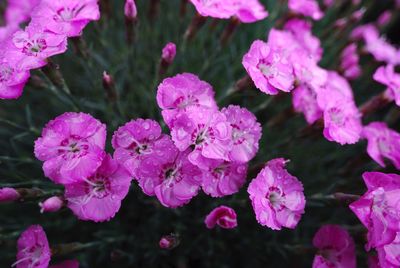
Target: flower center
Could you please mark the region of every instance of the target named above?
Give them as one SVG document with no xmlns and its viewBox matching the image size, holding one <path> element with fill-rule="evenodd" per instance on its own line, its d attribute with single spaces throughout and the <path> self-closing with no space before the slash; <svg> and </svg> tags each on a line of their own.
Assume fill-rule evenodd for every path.
<svg viewBox="0 0 400 268">
<path fill-rule="evenodd" d="M 377 142 L 379 150 L 382 154 L 386 154 L 392 152 L 393 150 L 391 145 L 388 141 L 386 137 L 379 137 L 377 140 Z"/>
<path fill-rule="evenodd" d="M 215 136 L 214 131 L 211 127 L 206 127 L 204 126 L 206 125 L 202 124 L 198 126 L 199 131 L 198 131 L 196 136 L 195 134 L 193 138 L 195 146 L 196 145 L 203 145 L 201 144 L 206 143 L 210 140 L 213 140 Z"/>
<path fill-rule="evenodd" d="M 2 65 L 1 67 L 0 65 L 0 83 L 2 83 L 8 81 L 11 77 L 14 72 L 14 69 L 12 67 L 8 66 L 6 66 Z"/>
<path fill-rule="evenodd" d="M 180 172 L 180 167 L 178 166 L 170 166 L 166 168 L 165 168 L 163 172 L 163 179 L 167 187 L 172 187 L 177 183 L 179 183 L 183 178 L 181 173 Z"/>
<path fill-rule="evenodd" d="M 76 17 L 80 10 L 75 7 L 73 8 L 67 7 L 63 7 L 58 10 L 56 15 L 54 16 L 54 20 L 59 21 L 67 22 L 72 20 L 72 19 Z"/>
<path fill-rule="evenodd" d="M 329 110 L 329 113 L 331 121 L 336 125 L 341 126 L 343 126 L 345 122 L 344 117 L 341 110 L 335 107 Z"/>
<path fill-rule="evenodd" d="M 41 38 L 36 38 L 38 39 L 27 40 L 24 42 L 24 46 L 22 52 L 27 55 L 30 56 L 38 56 L 40 52 L 41 52 L 47 48 L 47 44 L 45 39 Z"/>
<path fill-rule="evenodd" d="M 272 207 L 277 208 L 279 208 L 283 206 L 283 193 L 281 189 L 273 186 L 269 188 L 269 191 L 266 196 L 270 203 Z"/>
<path fill-rule="evenodd" d="M 273 78 L 278 75 L 278 71 L 276 67 L 270 63 L 268 63 L 264 61 L 260 61 L 259 65 L 258 63 L 258 68 L 265 77 L 269 78 Z"/>
<path fill-rule="evenodd" d="M 102 199 L 108 196 L 109 194 L 110 184 L 108 179 L 101 176 L 99 176 L 95 175 L 95 176 L 91 178 L 88 180 L 89 190 L 92 196 L 98 199 Z"/>
</svg>

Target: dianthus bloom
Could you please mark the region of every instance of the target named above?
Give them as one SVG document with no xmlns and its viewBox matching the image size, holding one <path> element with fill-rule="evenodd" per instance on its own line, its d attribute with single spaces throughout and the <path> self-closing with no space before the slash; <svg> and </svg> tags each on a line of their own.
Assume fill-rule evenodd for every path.
<svg viewBox="0 0 400 268">
<path fill-rule="evenodd" d="M 17 244 L 18 250 L 17 257 L 17 261 L 12 265 L 18 268 L 47 268 L 49 264 L 51 256 L 51 253 L 47 238 L 45 233 L 41 226 L 37 225 L 33 225 L 23 232 L 19 238 Z"/>
<path fill-rule="evenodd" d="M 390 65 L 379 67 L 374 74 L 373 77 L 374 80 L 388 87 L 388 95 L 393 99 L 394 99 L 397 105 L 400 106 L 400 74 L 396 73 L 394 70 L 394 65 L 388 64 Z"/>
<path fill-rule="evenodd" d="M 380 122 L 373 122 L 363 128 L 362 136 L 368 140 L 367 151 L 370 157 L 380 165 L 384 168 L 386 166 L 383 158 L 389 159 L 397 169 L 400 169 L 400 133 L 397 132 L 389 128 L 386 123 Z"/>
<path fill-rule="evenodd" d="M 66 260 L 68 261 L 63 261 L 63 262 L 56 265 L 52 265 L 48 268 L 79 268 L 79 262 L 76 260 Z"/>
<path fill-rule="evenodd" d="M 305 202 L 305 198 L 303 192 L 303 187 L 300 181 L 295 177 L 288 173 L 286 169 L 284 168 L 287 161 L 281 158 L 270 160 L 257 176 L 249 185 L 248 191 L 257 220 L 261 225 L 266 226 L 274 230 L 279 230 L 283 227 L 291 228 L 295 228 L 304 212 Z"/>
<path fill-rule="evenodd" d="M 97 0 L 71 0 L 67 1 L 63 0 L 42 0 L 40 4 L 32 11 L 32 20 L 44 26 L 49 31 L 59 34 L 66 35 L 70 37 L 80 36 L 84 27 L 91 21 L 100 19 L 100 12 Z"/>
<path fill-rule="evenodd" d="M 173 120 L 174 120 L 178 113 L 183 112 L 190 107 L 202 107 L 217 111 L 218 108 L 214 98 L 215 93 L 211 85 L 206 82 L 199 79 L 196 75 L 188 73 L 183 73 L 170 78 L 166 78 L 158 87 L 157 96 L 157 101 L 158 105 L 162 110 L 162 115 L 164 120 L 168 126 L 171 126 Z"/>
<path fill-rule="evenodd" d="M 286 92 L 290 92 L 293 88 L 294 78 L 293 70 L 292 66 L 281 49 L 275 49 L 263 41 L 259 40 L 255 40 L 251 46 L 250 50 L 243 57 L 242 63 L 257 88 L 267 94 L 274 95 L 278 94 L 279 90 Z"/>
<path fill-rule="evenodd" d="M 229 153 L 229 158 L 231 161 L 244 163 L 250 161 L 257 153 L 259 144 L 258 144 L 261 137 L 261 125 L 257 121 L 257 117 L 248 110 L 239 106 L 231 105 L 226 108 L 223 108 L 221 112 L 226 116 L 227 120 L 231 125 L 232 129 L 232 141 L 233 143 L 231 151 Z"/>
<path fill-rule="evenodd" d="M 232 128 L 224 113 L 201 107 L 190 107 L 183 113 L 178 114 L 173 124 L 171 131 L 172 140 L 180 151 L 184 151 L 190 147 L 194 147 L 193 152 L 190 153 L 189 160 L 194 164 L 203 169 L 208 168 L 208 159 L 216 159 L 229 161 L 229 154 L 232 148 Z"/>
<path fill-rule="evenodd" d="M 318 230 L 313 239 L 313 245 L 319 250 L 313 261 L 313 268 L 343 267 L 348 268 L 356 268 L 356 264 L 355 245 L 353 240 L 347 231 L 337 225 L 325 225 Z"/>
<path fill-rule="evenodd" d="M 343 74 L 346 78 L 350 79 L 354 79 L 358 78 L 361 74 L 361 68 L 359 64 L 359 56 L 357 53 L 357 45 L 354 43 L 352 43 L 346 47 L 343 51 L 341 55 L 341 64 L 340 66 L 343 72 Z"/>
<path fill-rule="evenodd" d="M 7 24 L 16 25 L 29 21 L 31 17 L 31 13 L 34 8 L 42 1 L 40 0 L 7 0 L 8 4 L 6 9 L 5 16 Z"/>
<path fill-rule="evenodd" d="M 175 208 L 189 203 L 192 198 L 197 195 L 201 182 L 201 177 L 202 173 L 200 169 L 194 165 L 188 160 L 189 150 L 182 152 L 180 152 L 176 149 L 163 157 L 161 158 L 146 157 L 141 163 L 138 173 L 138 178 L 139 184 L 145 193 L 151 196 L 155 194 L 163 206 L 168 207 Z"/>
<path fill-rule="evenodd" d="M 396 65 L 400 63 L 400 53 L 398 53 L 398 49 L 391 44 L 383 37 L 373 37 L 365 40 L 366 42 L 365 48 L 377 61 L 384 62 L 388 64 L 391 64 Z"/>
<path fill-rule="evenodd" d="M 231 229 L 236 227 L 237 225 L 237 216 L 235 212 L 232 208 L 225 206 L 220 206 L 214 209 L 206 216 L 205 223 L 208 229 L 211 229 L 215 227 L 215 225 L 219 225 L 222 228 L 227 229 Z"/>
<path fill-rule="evenodd" d="M 21 196 L 18 192 L 18 191 L 13 188 L 6 187 L 4 188 L 0 188 L 0 203 L 3 202 L 7 202 L 14 201 L 18 200 Z"/>
<path fill-rule="evenodd" d="M 392 243 L 395 239 L 397 234 L 400 230 L 400 217 L 398 211 L 399 211 L 400 183 L 400 176 L 395 174 L 388 174 L 377 172 L 366 172 L 362 175 L 368 191 L 358 200 L 350 204 L 350 208 L 356 215 L 368 230 L 368 238 L 367 249 L 380 247 Z"/>
<path fill-rule="evenodd" d="M 7 53 L 5 55 L 6 59 L 16 67 L 23 69 L 33 69 L 42 67 L 47 64 L 46 59 L 54 55 L 61 54 L 67 50 L 67 39 L 65 35 L 58 35 L 44 30 L 42 25 L 35 23 L 30 23 L 25 29 L 15 32 L 11 39 L 6 44 Z"/>
<path fill-rule="evenodd" d="M 320 107 L 317 102 L 317 94 L 313 87 L 306 84 L 301 84 L 297 86 L 293 92 L 292 99 L 293 107 L 296 112 L 300 112 L 304 114 L 307 123 L 311 125 L 323 116 L 323 111 Z"/>
<path fill-rule="evenodd" d="M 121 201 L 125 198 L 128 193 L 131 181 L 131 177 L 127 171 L 120 165 L 108 155 L 107 155 L 98 169 L 95 174 L 81 182 L 65 185 L 65 197 L 68 202 L 68 206 L 80 220 L 90 220 L 96 222 L 100 222 L 109 220 L 114 217 L 119 210 L 121 205 Z"/>
<path fill-rule="evenodd" d="M 136 171 L 142 159 L 147 156 L 151 156 L 154 158 L 163 158 L 172 151 L 176 149 L 170 137 L 161 133 L 161 127 L 156 121 L 148 119 L 136 119 L 127 123 L 115 132 L 112 139 L 112 145 L 115 150 L 114 155 L 114 159 L 124 166 L 130 173 L 130 174 L 136 178 Z"/>
<path fill-rule="evenodd" d="M 377 248 L 378 256 L 380 267 L 385 268 L 393 268 L 400 267 L 400 232 L 397 232 L 396 238 L 390 243 L 379 248 Z"/>
<path fill-rule="evenodd" d="M 209 165 L 209 169 L 203 172 L 202 187 L 203 191 L 213 197 L 220 197 L 233 194 L 239 191 L 245 182 L 247 174 L 247 170 L 248 166 L 247 163 L 243 163 L 231 162 L 219 160 L 213 160 Z"/>
<path fill-rule="evenodd" d="M 81 181 L 94 174 L 94 173 L 101 164 L 105 155 L 104 151 L 106 135 L 106 126 L 88 114 L 82 113 L 75 113 L 69 112 L 59 116 L 48 123 L 42 132 L 42 136 L 35 141 L 35 155 L 39 160 L 44 161 L 43 168 L 45 175 L 57 183 L 64 184 Z"/>
<path fill-rule="evenodd" d="M 289 9 L 294 12 L 306 16 L 308 16 L 315 20 L 319 20 L 323 17 L 324 13 L 320 10 L 319 6 L 318 1 L 314 0 L 289 0 L 288 5 Z"/>
<path fill-rule="evenodd" d="M 235 13 L 235 17 L 240 21 L 243 23 L 251 23 L 265 19 L 268 15 L 268 13 L 260 2 L 259 0 L 242 0 L 240 1 L 240 5 L 238 8 Z"/>
<path fill-rule="evenodd" d="M 30 76 L 29 71 L 12 64 L 2 56 L 0 56 L 0 99 L 15 99 L 21 96 L 24 87 Z"/>
</svg>

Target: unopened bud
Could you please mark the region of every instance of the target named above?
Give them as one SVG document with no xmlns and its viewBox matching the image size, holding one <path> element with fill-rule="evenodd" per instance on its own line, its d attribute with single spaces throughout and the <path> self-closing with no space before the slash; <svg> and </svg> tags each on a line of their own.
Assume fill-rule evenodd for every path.
<svg viewBox="0 0 400 268">
<path fill-rule="evenodd" d="M 0 203 L 5 202 L 10 202 L 18 200 L 21 197 L 17 190 L 13 189 L 15 188 L 10 188 L 6 187 L 0 189 Z"/>
<path fill-rule="evenodd" d="M 41 209 L 40 211 L 41 213 L 48 212 L 55 212 L 59 210 L 63 207 L 64 203 L 64 200 L 61 198 L 57 196 L 54 196 L 47 199 L 43 202 L 40 202 L 39 205 Z"/>
<path fill-rule="evenodd" d="M 127 20 L 134 21 L 137 19 L 137 8 L 134 0 L 126 0 L 124 8 L 125 19 Z"/>
<path fill-rule="evenodd" d="M 107 98 L 109 101 L 114 102 L 117 100 L 117 93 L 115 88 L 115 84 L 113 79 L 111 75 L 109 75 L 105 70 L 103 73 L 103 86 L 106 92 Z"/>
<path fill-rule="evenodd" d="M 161 238 L 159 242 L 159 244 L 160 248 L 165 249 L 171 250 L 172 249 L 179 245 L 179 238 L 178 236 L 174 234 L 169 234 L 171 235 L 166 235 Z"/>
<path fill-rule="evenodd" d="M 169 64 L 171 64 L 173 61 L 176 55 L 176 46 L 174 43 L 170 42 L 163 48 L 162 53 L 162 60 Z"/>
</svg>

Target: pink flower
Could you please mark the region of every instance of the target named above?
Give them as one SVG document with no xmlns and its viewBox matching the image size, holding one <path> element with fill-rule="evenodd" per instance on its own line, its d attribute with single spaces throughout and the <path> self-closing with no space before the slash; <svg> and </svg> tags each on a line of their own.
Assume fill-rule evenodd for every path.
<svg viewBox="0 0 400 268">
<path fill-rule="evenodd" d="M 64 261 L 56 265 L 51 265 L 50 268 L 79 268 L 79 262 L 76 260 L 66 260 L 68 261 Z"/>
<path fill-rule="evenodd" d="M 300 181 L 295 177 L 288 173 L 284 167 L 287 161 L 279 157 L 268 162 L 265 167 L 249 185 L 248 191 L 257 220 L 261 225 L 266 226 L 274 230 L 281 230 L 282 227 L 295 228 L 304 212 L 305 202 L 305 198 L 303 192 L 303 187 Z"/>
<path fill-rule="evenodd" d="M 213 197 L 222 197 L 227 195 L 231 195 L 238 192 L 245 182 L 246 181 L 248 164 L 242 163 L 230 162 L 218 160 L 214 160 L 209 166 L 209 169 L 203 172 L 202 188 L 204 192 L 208 194 Z"/>
<path fill-rule="evenodd" d="M 31 16 L 31 11 L 42 1 L 40 0 L 8 0 L 8 5 L 5 14 L 5 16 L 7 24 L 18 25 L 24 22 L 26 22 L 30 20 Z"/>
<path fill-rule="evenodd" d="M 337 225 L 325 225 L 320 228 L 313 238 L 313 246 L 319 249 L 317 254 L 314 259 L 313 268 L 343 267 L 350 268 L 356 268 L 355 244 L 348 232 Z"/>
<path fill-rule="evenodd" d="M 242 64 L 258 89 L 267 94 L 274 95 L 278 94 L 279 90 L 286 92 L 290 92 L 293 88 L 294 79 L 293 68 L 288 60 L 282 50 L 277 50 L 260 40 L 255 40 L 251 46 L 250 50 L 243 56 Z"/>
<path fill-rule="evenodd" d="M 49 264 L 51 256 L 50 248 L 48 242 L 46 235 L 44 231 L 41 226 L 37 225 L 33 225 L 23 232 L 19 238 L 17 244 L 18 250 L 17 257 L 17 261 L 12 265 L 18 268 L 33 268 L 31 267 L 40 268 L 47 268 Z"/>
<path fill-rule="evenodd" d="M 341 62 L 340 66 L 344 73 L 343 74 L 346 78 L 350 79 L 354 79 L 358 78 L 361 74 L 361 68 L 359 64 L 359 56 L 357 53 L 357 45 L 354 43 L 352 43 L 346 47 L 342 52 L 341 57 Z"/>
<path fill-rule="evenodd" d="M 135 20 L 137 17 L 137 8 L 134 0 L 126 0 L 124 7 L 124 14 L 126 19 L 129 20 Z"/>
<path fill-rule="evenodd" d="M 200 169 L 194 165 L 188 160 L 189 150 L 182 152 L 176 150 L 167 154 L 166 154 L 164 158 L 147 157 L 141 161 L 138 171 L 138 181 L 144 193 L 151 196 L 156 195 L 161 204 L 166 207 L 175 208 L 189 203 L 192 198 L 197 195 L 201 182 L 201 177 L 202 173 Z"/>
<path fill-rule="evenodd" d="M 159 242 L 159 247 L 163 249 L 167 249 L 169 250 L 174 248 L 179 245 L 179 238 L 178 236 L 174 234 L 169 234 L 171 235 L 166 235 L 161 238 Z"/>
<path fill-rule="evenodd" d="M 22 69 L 33 69 L 45 66 L 47 63 L 46 59 L 54 55 L 61 54 L 67 50 L 67 40 L 66 36 L 52 33 L 44 30 L 41 25 L 34 23 L 30 23 L 25 29 L 15 32 L 11 40 L 6 45 L 7 53 L 5 53 L 6 59 L 15 67 Z"/>
<path fill-rule="evenodd" d="M 259 1 L 260 0 L 241 0 L 241 4 L 235 14 L 236 17 L 243 23 L 251 23 L 259 21 L 264 19 L 268 16 L 268 12 L 266 11 L 264 7 Z"/>
<path fill-rule="evenodd" d="M 23 91 L 23 89 L 28 80 L 30 76 L 29 71 L 20 68 L 6 60 L 5 58 L 0 56 L 0 99 L 15 99 L 20 97 Z"/>
<path fill-rule="evenodd" d="M 369 23 L 371 24 L 367 24 L 361 25 L 353 29 L 353 30 L 351 33 L 351 38 L 355 40 L 359 40 L 362 39 L 366 42 L 370 42 L 378 39 L 379 37 L 379 31 L 377 27 L 373 24 Z"/>
<path fill-rule="evenodd" d="M 83 28 L 91 21 L 100 19 L 100 12 L 97 0 L 71 0 L 67 1 L 63 0 L 42 0 L 40 4 L 32 11 L 32 20 L 46 27 L 47 30 L 57 34 L 66 35 L 69 37 L 81 36 Z"/>
<path fill-rule="evenodd" d="M 374 74 L 373 77 L 374 80 L 388 87 L 388 92 L 390 97 L 394 99 L 397 105 L 400 106 L 400 74 L 396 73 L 394 70 L 394 65 L 390 64 L 388 65 L 379 67 Z"/>
<path fill-rule="evenodd" d="M 289 0 L 288 5 L 289 9 L 294 12 L 305 16 L 308 16 L 315 20 L 319 20 L 323 17 L 323 13 L 320 9 L 317 1 L 315 0 Z"/>
<path fill-rule="evenodd" d="M 162 114 L 165 122 L 170 127 L 177 114 L 185 110 L 190 107 L 202 107 L 214 110 L 218 110 L 218 108 L 214 98 L 215 93 L 211 85 L 206 82 L 199 79 L 196 75 L 188 73 L 183 73 L 171 78 L 167 78 L 159 85 L 157 93 L 157 103 L 162 110 Z"/>
<path fill-rule="evenodd" d="M 368 140 L 368 144 L 367 151 L 370 157 L 375 161 L 381 166 L 384 167 L 386 166 L 383 158 L 389 159 L 397 169 L 400 169 L 400 133 L 397 132 L 389 128 L 385 123 L 381 122 L 373 122 L 363 128 L 362 136 Z"/>
<path fill-rule="evenodd" d="M 236 213 L 232 208 L 225 206 L 220 206 L 214 209 L 206 216 L 205 223 L 208 229 L 212 229 L 216 226 L 214 225 L 218 225 L 222 228 L 227 229 L 231 229 L 237 227 L 237 217 Z"/>
<path fill-rule="evenodd" d="M 400 176 L 395 174 L 388 174 L 377 172 L 365 172 L 363 175 L 364 181 L 368 190 L 360 199 L 350 204 L 350 208 L 356 215 L 368 230 L 368 240 L 367 249 L 379 247 L 392 243 L 395 239 L 397 234 L 400 230 L 400 217 L 398 213 L 399 209 L 400 185 Z"/>
<path fill-rule="evenodd" d="M 84 220 L 90 220 L 96 222 L 100 222 L 107 221 L 114 217 L 119 210 L 121 205 L 121 201 L 125 198 L 128 193 L 131 181 L 131 177 L 127 171 L 107 154 L 101 165 L 98 169 L 95 174 L 89 177 L 84 181 L 66 185 L 65 188 L 65 197 L 68 202 L 68 206 L 79 219 Z"/>
<path fill-rule="evenodd" d="M 392 242 L 377 249 L 379 260 L 380 266 L 386 268 L 393 268 L 400 267 L 400 232 L 396 233 L 396 237 Z"/>
<path fill-rule="evenodd" d="M 55 212 L 59 210 L 63 207 L 64 203 L 64 200 L 61 198 L 57 196 L 54 196 L 47 199 L 43 202 L 40 202 L 39 205 L 41 209 L 41 213 L 48 212 Z"/>
<path fill-rule="evenodd" d="M 127 123 L 115 132 L 112 139 L 112 145 L 115 150 L 114 155 L 114 159 L 116 160 L 128 170 L 132 176 L 136 177 L 137 170 L 142 159 L 148 156 L 155 158 L 163 158 L 172 151 L 176 150 L 176 149 L 170 137 L 161 133 L 161 127 L 156 121 L 148 119 L 136 119 Z"/>
<path fill-rule="evenodd" d="M 317 102 L 317 94 L 314 89 L 310 86 L 306 84 L 300 84 L 293 92 L 293 96 L 292 100 L 294 109 L 297 112 L 303 113 L 308 124 L 313 124 L 323 116 L 323 112 Z"/>
<path fill-rule="evenodd" d="M 209 159 L 216 159 L 229 161 L 229 155 L 232 149 L 232 128 L 230 123 L 224 113 L 202 107 L 190 107 L 183 113 L 178 114 L 173 124 L 171 131 L 172 140 L 180 151 L 184 151 L 190 147 L 194 147 L 193 151 L 189 155 L 189 161 L 203 169 L 207 169 Z"/>
<path fill-rule="evenodd" d="M 21 197 L 17 190 L 16 190 L 13 188 L 6 187 L 4 188 L 0 188 L 0 203 L 5 202 L 9 202 L 18 200 Z"/>
<path fill-rule="evenodd" d="M 176 46 L 174 43 L 170 42 L 166 44 L 166 45 L 162 50 L 162 60 L 166 62 L 167 64 L 171 64 L 173 62 L 176 55 Z"/>
<path fill-rule="evenodd" d="M 42 136 L 35 141 L 35 155 L 39 160 L 44 161 L 43 168 L 45 175 L 57 183 L 65 184 L 82 181 L 93 174 L 101 164 L 105 155 L 104 151 L 106 135 L 106 126 L 88 114 L 82 113 L 74 113 L 64 113 L 48 123 L 42 132 Z"/>
<path fill-rule="evenodd" d="M 232 128 L 232 141 L 233 143 L 231 151 L 229 153 L 229 157 L 230 161 L 238 162 L 242 163 L 250 161 L 257 153 L 262 130 L 259 122 L 258 124 L 256 116 L 248 110 L 239 106 L 234 105 L 230 105 L 226 108 L 223 108 L 221 111 L 226 117 Z"/>
<path fill-rule="evenodd" d="M 398 49 L 391 44 L 387 42 L 387 40 L 382 37 L 373 39 L 371 38 L 366 40 L 366 44 L 365 48 L 377 61 L 384 62 L 388 64 L 392 64 L 395 65 L 400 64 L 400 54 L 398 51 Z"/>
<path fill-rule="evenodd" d="M 295 19 L 288 20 L 284 26 L 285 30 L 290 32 L 298 43 L 303 48 L 310 53 L 317 62 L 321 59 L 323 51 L 322 49 L 320 40 L 312 34 L 312 24 L 308 21 L 301 19 L 295 18 Z"/>
</svg>

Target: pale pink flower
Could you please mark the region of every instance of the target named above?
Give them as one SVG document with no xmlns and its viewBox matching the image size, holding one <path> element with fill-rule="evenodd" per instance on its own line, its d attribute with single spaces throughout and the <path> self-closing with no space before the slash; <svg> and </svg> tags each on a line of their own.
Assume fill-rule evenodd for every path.
<svg viewBox="0 0 400 268">
<path fill-rule="evenodd" d="M 394 69 L 394 65 L 390 64 L 388 65 L 379 67 L 374 74 L 373 77 L 374 80 L 388 87 L 388 93 L 389 97 L 393 98 L 398 106 L 400 106 L 400 74 L 395 72 Z"/>
<path fill-rule="evenodd" d="M 17 257 L 17 261 L 12 265 L 18 268 L 47 268 L 49 264 L 51 256 L 51 253 L 47 238 L 45 233 L 41 226 L 37 225 L 32 225 L 22 233 L 18 240 L 17 244 L 18 250 Z"/>
<path fill-rule="evenodd" d="M 83 181 L 65 185 L 65 197 L 68 203 L 67 205 L 80 220 L 99 222 L 107 221 L 114 217 L 119 210 L 121 205 L 121 201 L 125 198 L 128 193 L 131 182 L 131 177 L 126 169 L 120 165 L 107 154 L 101 165 L 97 170 L 95 174 L 89 177 Z"/>
<path fill-rule="evenodd" d="M 340 66 L 343 71 L 343 75 L 347 78 L 350 79 L 354 79 L 358 78 L 361 74 L 361 68 L 359 64 L 359 56 L 357 53 L 357 45 L 354 43 L 352 43 L 346 47 L 342 52 L 341 57 L 341 61 Z"/>
<path fill-rule="evenodd" d="M 293 69 L 283 50 L 277 49 L 260 40 L 255 40 L 251 46 L 250 50 L 243 56 L 242 64 L 253 81 L 256 87 L 266 94 L 275 95 L 279 93 L 279 90 L 286 92 L 290 92 L 293 88 L 294 78 Z"/>
<path fill-rule="evenodd" d="M 135 20 L 137 17 L 137 9 L 136 4 L 134 0 L 127 0 L 125 1 L 124 10 L 124 14 L 126 19 L 129 20 Z"/>
<path fill-rule="evenodd" d="M 56 265 L 52 265 L 48 268 L 79 268 L 79 262 L 76 260 L 68 260 L 64 261 Z"/>
<path fill-rule="evenodd" d="M 390 243 L 383 246 L 377 249 L 380 266 L 386 268 L 393 268 L 400 267 L 400 232 L 398 232 L 395 239 Z"/>
<path fill-rule="evenodd" d="M 362 136 L 368 140 L 367 152 L 372 159 L 377 162 L 380 166 L 385 167 L 385 163 L 384 158 L 389 159 L 397 169 L 400 169 L 400 134 L 394 130 L 390 129 L 384 122 L 373 122 L 363 128 Z"/>
<path fill-rule="evenodd" d="M 168 64 L 170 64 L 174 61 L 176 54 L 176 47 L 175 43 L 171 42 L 170 42 L 165 45 L 165 46 L 162 50 L 162 60 Z"/>
<path fill-rule="evenodd" d="M 265 19 L 268 15 L 268 13 L 260 2 L 259 0 L 241 0 L 241 4 L 235 14 L 236 17 L 243 23 L 251 23 Z"/>
<path fill-rule="evenodd" d="M 360 199 L 350 204 L 350 208 L 356 215 L 362 223 L 368 230 L 368 238 L 367 249 L 379 247 L 392 243 L 395 239 L 397 234 L 400 230 L 400 217 L 398 213 L 399 209 L 400 187 L 400 176 L 395 174 L 388 174 L 377 172 L 365 172 L 363 175 L 364 181 L 368 190 Z"/>
<path fill-rule="evenodd" d="M 176 151 L 166 154 L 164 158 L 154 158 L 150 156 L 142 160 L 138 172 L 138 181 L 144 193 L 151 196 L 156 195 L 161 204 L 166 207 L 174 208 L 182 206 L 190 202 L 193 197 L 197 195 L 201 183 L 202 173 L 200 169 L 194 165 L 188 160 L 189 150 L 182 152 Z"/>
<path fill-rule="evenodd" d="M 4 55 L 8 62 L 18 69 L 33 69 L 45 66 L 47 63 L 46 59 L 55 55 L 64 53 L 67 49 L 67 39 L 65 35 L 60 35 L 45 31 L 42 25 L 31 23 L 23 30 L 21 30 L 14 33 L 11 40 L 6 43 L 7 54 Z"/>
<path fill-rule="evenodd" d="M 301 84 L 295 88 L 292 94 L 292 99 L 293 107 L 296 112 L 303 113 L 308 124 L 312 125 L 314 123 L 318 120 L 323 117 L 323 111 L 318 104 L 317 99 L 317 94 L 314 89 L 310 86 L 306 84 Z"/>
<path fill-rule="evenodd" d="M 313 243 L 314 247 L 318 248 L 318 252 L 314 259 L 312 268 L 316 268 L 340 267 L 347 268 L 356 268 L 356 263 L 355 246 L 354 242 L 352 238 L 346 230 L 337 225 L 324 225 L 318 230 L 313 239 Z"/>
<path fill-rule="evenodd" d="M 0 188 L 0 203 L 5 202 L 9 202 L 18 200 L 21 196 L 18 192 L 18 191 L 13 188 L 6 187 L 4 188 Z"/>
<path fill-rule="evenodd" d="M 7 0 L 8 4 L 6 9 L 5 16 L 7 24 L 18 25 L 24 22 L 26 22 L 30 20 L 32 10 L 42 1 L 40 0 Z"/>
<path fill-rule="evenodd" d="M 98 2 L 97 0 L 42 0 L 38 6 L 32 11 L 32 20 L 44 26 L 47 30 L 57 34 L 66 35 L 69 37 L 74 37 L 82 35 L 82 31 L 89 22 L 100 18 L 100 14 Z"/>
<path fill-rule="evenodd" d="M 135 119 L 137 120 L 132 120 L 121 127 L 115 132 L 112 138 L 112 145 L 115 150 L 114 155 L 114 159 L 116 160 L 128 170 L 132 176 L 136 178 L 136 172 L 142 159 L 148 156 L 155 158 L 163 158 L 168 154 L 169 154 L 176 149 L 170 137 L 161 133 L 161 127 L 156 121 L 148 119 Z"/>
<path fill-rule="evenodd" d="M 229 154 L 232 149 L 232 127 L 225 114 L 221 112 L 201 107 L 188 107 L 184 113 L 178 114 L 172 125 L 171 133 L 172 139 L 179 150 L 184 151 L 192 146 L 194 151 L 189 154 L 189 161 L 203 169 L 208 167 L 208 159 L 216 159 L 229 161 Z"/>
<path fill-rule="evenodd" d="M 231 151 L 229 153 L 229 157 L 230 161 L 239 162 L 243 163 L 251 160 L 256 154 L 258 150 L 259 145 L 259 141 L 261 137 L 261 126 L 254 114 L 245 108 L 240 108 L 242 107 L 234 105 L 230 105 L 227 107 L 222 109 L 221 111 L 226 117 L 232 128 L 232 141 L 233 143 Z"/>
<path fill-rule="evenodd" d="M 43 202 L 40 202 L 39 205 L 41 209 L 40 211 L 41 213 L 48 212 L 55 212 L 59 210 L 63 207 L 64 203 L 64 200 L 61 198 L 57 196 L 54 196 L 47 199 Z"/>
<path fill-rule="evenodd" d="M 237 217 L 236 213 L 232 208 L 225 206 L 222 205 L 214 209 L 206 216 L 205 221 L 206 226 L 208 229 L 212 229 L 217 225 L 225 229 L 231 229 L 237 227 Z"/>
<path fill-rule="evenodd" d="M 305 202 L 302 183 L 295 177 L 288 173 L 285 167 L 286 160 L 280 158 L 269 161 L 257 176 L 249 185 L 248 191 L 257 220 L 261 225 L 266 226 L 274 230 L 281 230 L 282 227 L 295 228 L 304 212 Z"/>
<path fill-rule="evenodd" d="M 245 163 L 230 162 L 218 160 L 214 160 L 209 166 L 208 170 L 203 171 L 202 187 L 203 191 L 213 197 L 222 197 L 227 195 L 231 195 L 238 192 L 239 190 L 244 184 L 246 180 L 247 174 L 248 165 Z"/>
<path fill-rule="evenodd" d="M 288 5 L 289 9 L 293 12 L 306 16 L 308 16 L 315 20 L 319 20 L 323 17 L 324 13 L 320 10 L 319 6 L 318 1 L 314 0 L 289 0 Z"/>
<path fill-rule="evenodd" d="M 179 112 L 183 112 L 190 107 L 202 107 L 214 110 L 218 110 L 218 108 L 214 98 L 215 93 L 211 85 L 208 83 L 199 79 L 196 75 L 188 73 L 182 73 L 184 74 L 179 74 L 173 77 L 164 79 L 162 83 L 158 86 L 157 97 L 157 101 L 158 105 L 162 110 L 163 119 L 170 128 L 173 121 Z"/>
<path fill-rule="evenodd" d="M 82 181 L 93 174 L 101 164 L 105 155 L 104 151 L 106 135 L 106 126 L 89 114 L 68 112 L 61 115 L 48 123 L 42 132 L 42 136 L 35 141 L 35 146 L 34 150 L 36 158 L 44 162 L 43 167 L 45 175 L 56 183 L 65 184 Z"/>
<path fill-rule="evenodd" d="M 22 69 L 15 65 L 4 57 L 0 55 L 0 99 L 14 99 L 18 98 L 22 95 L 23 89 L 29 78 L 30 74 L 28 70 Z"/>
</svg>

